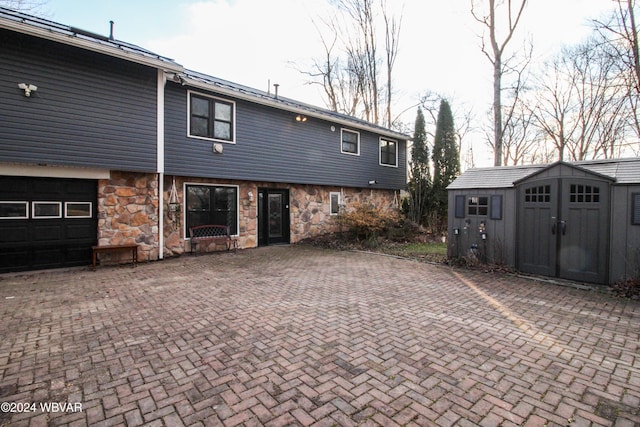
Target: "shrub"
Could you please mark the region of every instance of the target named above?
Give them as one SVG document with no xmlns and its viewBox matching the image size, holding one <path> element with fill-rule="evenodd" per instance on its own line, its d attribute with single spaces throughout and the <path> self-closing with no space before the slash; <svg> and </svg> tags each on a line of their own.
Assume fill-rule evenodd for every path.
<svg viewBox="0 0 640 427">
<path fill-rule="evenodd" d="M 341 227 L 352 233 L 355 238 L 360 241 L 364 241 L 371 245 L 376 245 L 378 237 L 399 222 L 399 217 L 397 213 L 393 212 L 389 212 L 381 208 L 371 204 L 358 202 L 353 204 L 353 207 L 349 211 L 341 212 L 338 216 L 337 220 Z"/>
</svg>

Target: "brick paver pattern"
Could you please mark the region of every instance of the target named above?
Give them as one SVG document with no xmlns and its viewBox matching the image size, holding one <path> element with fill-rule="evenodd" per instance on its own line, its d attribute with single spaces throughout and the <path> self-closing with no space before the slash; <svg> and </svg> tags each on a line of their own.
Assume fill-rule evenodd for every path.
<svg viewBox="0 0 640 427">
<path fill-rule="evenodd" d="M 127 266 L 26 273 L 0 276 L 0 402 L 81 404 L 81 411 L 75 406 L 0 413 L 0 426 L 111 426 L 357 426 L 640 426 L 640 304 L 601 293 L 490 273 L 462 270 L 373 254 L 333 251 L 295 245 L 163 260 L 132 268 Z"/>
</svg>

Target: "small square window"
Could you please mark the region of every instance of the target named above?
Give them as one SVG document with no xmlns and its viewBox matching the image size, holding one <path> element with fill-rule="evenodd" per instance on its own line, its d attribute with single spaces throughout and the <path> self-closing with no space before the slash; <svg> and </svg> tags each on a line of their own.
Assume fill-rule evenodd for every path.
<svg viewBox="0 0 640 427">
<path fill-rule="evenodd" d="M 467 208 L 468 215 L 473 216 L 488 216 L 488 196 L 472 196 L 468 198 Z"/>
<path fill-rule="evenodd" d="M 358 132 L 353 131 L 345 129 L 341 129 L 341 152 L 347 154 L 359 155 L 360 135 Z"/>
</svg>

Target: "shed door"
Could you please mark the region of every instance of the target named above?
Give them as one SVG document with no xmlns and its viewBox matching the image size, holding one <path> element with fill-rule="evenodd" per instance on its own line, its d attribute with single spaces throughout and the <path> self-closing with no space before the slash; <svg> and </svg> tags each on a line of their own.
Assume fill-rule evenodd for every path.
<svg viewBox="0 0 640 427">
<path fill-rule="evenodd" d="M 558 237 L 561 243 L 558 261 L 560 277 L 574 280 L 599 283 L 604 283 L 607 279 L 606 275 L 609 228 L 608 208 L 609 204 L 609 186 L 607 182 L 592 180 L 564 178 L 562 185 L 562 194 L 560 222 L 558 226 Z"/>
<path fill-rule="evenodd" d="M 550 276 L 556 276 L 556 265 L 557 243 L 556 234 L 554 228 L 557 219 L 558 205 L 558 183 L 555 179 L 525 184 L 520 191 L 519 215 L 518 220 L 518 249 L 519 269 L 528 273 Z"/>
<path fill-rule="evenodd" d="M 603 181 L 567 177 L 524 183 L 519 190 L 518 247 L 518 268 L 525 272 L 573 280 L 597 283 L 605 283 L 607 278 L 607 262 L 609 227 L 608 213 L 609 199 L 609 184 Z"/>
</svg>

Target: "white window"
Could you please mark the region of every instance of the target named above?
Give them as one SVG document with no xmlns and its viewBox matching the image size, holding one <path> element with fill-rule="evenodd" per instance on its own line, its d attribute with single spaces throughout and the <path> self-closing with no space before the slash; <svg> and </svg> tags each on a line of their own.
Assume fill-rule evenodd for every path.
<svg viewBox="0 0 640 427">
<path fill-rule="evenodd" d="M 330 192 L 330 215 L 335 215 L 339 214 L 341 202 L 341 194 L 338 192 Z"/>
<path fill-rule="evenodd" d="M 92 218 L 92 202 L 65 202 L 65 217 L 70 218 Z"/>
<path fill-rule="evenodd" d="M 27 201 L 0 201 L 0 219 L 28 219 L 29 216 L 28 203 Z"/>
<path fill-rule="evenodd" d="M 359 155 L 360 137 L 360 133 L 346 129 L 341 129 L 341 152 L 346 154 Z"/>
<path fill-rule="evenodd" d="M 191 137 L 207 139 L 226 142 L 235 142 L 235 103 L 231 101 L 189 92 L 188 107 L 188 136 Z"/>
<path fill-rule="evenodd" d="M 62 218 L 62 202 L 36 201 L 32 202 L 32 218 L 37 219 L 43 219 Z"/>
<path fill-rule="evenodd" d="M 397 167 L 398 163 L 397 157 L 398 153 L 397 146 L 397 141 L 384 138 L 380 138 L 380 165 Z"/>
</svg>

